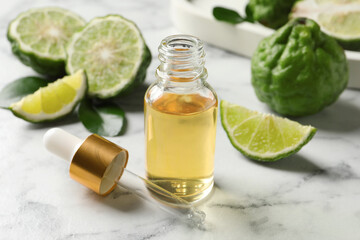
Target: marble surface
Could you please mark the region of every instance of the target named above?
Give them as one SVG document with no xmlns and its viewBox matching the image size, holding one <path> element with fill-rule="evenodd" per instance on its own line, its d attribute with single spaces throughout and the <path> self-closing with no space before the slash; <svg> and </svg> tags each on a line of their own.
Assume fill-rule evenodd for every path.
<svg viewBox="0 0 360 240">
<path fill-rule="evenodd" d="M 263 164 L 248 160 L 233 148 L 219 122 L 218 126 L 215 165 L 215 188 L 211 197 L 198 207 L 207 213 L 207 224 L 204 230 L 193 229 L 124 191 L 117 189 L 104 199 L 71 180 L 68 175 L 68 165 L 46 151 L 42 145 L 42 135 L 51 127 L 58 126 L 82 138 L 89 134 L 73 115 L 62 122 L 48 125 L 33 125 L 16 118 L 6 110 L 0 110 L 0 239 L 190 239 L 273 239 L 360 240 L 360 91 L 346 90 L 337 102 L 320 113 L 309 117 L 295 119 L 302 123 L 314 125 L 319 130 L 312 141 L 297 154 L 275 163 Z M 153 54 L 153 60 L 148 72 L 146 85 L 154 81 L 154 70 L 158 64 L 157 56 L 157 46 L 163 37 L 177 32 L 168 13 L 169 0 L 123 0 L 119 1 L 107 0 L 52 0 L 13 0 L 1 2 L 0 15 L 0 87 L 17 78 L 35 74 L 31 69 L 23 65 L 13 56 L 5 36 L 7 25 L 17 14 L 32 7 L 55 5 L 70 8 L 87 19 L 112 13 L 119 13 L 135 21 L 141 30 Z M 264 112 L 271 112 L 266 106 L 258 101 L 250 84 L 250 60 L 211 46 L 206 46 L 207 66 L 209 73 L 209 82 L 216 90 L 220 98 Z M 109 139 L 131 151 L 128 169 L 144 176 L 144 150 L 142 96 L 145 86 L 123 101 L 129 124 L 125 135 Z"/>
</svg>

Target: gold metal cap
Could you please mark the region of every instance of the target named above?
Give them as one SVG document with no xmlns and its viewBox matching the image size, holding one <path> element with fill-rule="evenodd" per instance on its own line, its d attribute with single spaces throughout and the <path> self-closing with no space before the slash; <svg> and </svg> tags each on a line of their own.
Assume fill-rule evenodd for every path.
<svg viewBox="0 0 360 240">
<path fill-rule="evenodd" d="M 121 147 L 95 134 L 93 134 L 86 138 L 74 155 L 69 170 L 71 178 L 101 195 L 107 195 L 114 189 L 116 185 L 115 181 L 119 180 L 128 162 L 128 151 Z"/>
</svg>

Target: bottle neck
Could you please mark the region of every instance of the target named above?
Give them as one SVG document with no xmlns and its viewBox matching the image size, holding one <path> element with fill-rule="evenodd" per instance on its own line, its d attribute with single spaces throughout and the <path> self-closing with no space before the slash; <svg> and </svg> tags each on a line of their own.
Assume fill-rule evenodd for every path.
<svg viewBox="0 0 360 240">
<path fill-rule="evenodd" d="M 207 72 L 204 66 L 205 62 L 205 54 L 202 41 L 190 35 L 174 35 L 166 38 L 162 41 L 158 49 L 159 51 L 159 56 L 160 64 L 156 71 L 156 75 L 159 80 L 165 82 L 178 85 L 189 85 L 191 83 L 202 82 L 206 80 L 207 76 Z"/>
</svg>

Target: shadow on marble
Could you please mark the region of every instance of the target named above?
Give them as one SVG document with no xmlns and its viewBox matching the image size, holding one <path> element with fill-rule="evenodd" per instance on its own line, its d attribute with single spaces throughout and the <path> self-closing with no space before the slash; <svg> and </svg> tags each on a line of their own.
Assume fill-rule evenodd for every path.
<svg viewBox="0 0 360 240">
<path fill-rule="evenodd" d="M 123 108 L 125 112 L 143 112 L 144 106 L 144 96 L 146 91 L 150 85 L 146 83 L 143 83 L 135 89 L 129 94 L 118 98 L 113 100 L 116 103 Z"/>
<path fill-rule="evenodd" d="M 262 167 L 275 169 L 278 170 L 292 172 L 307 173 L 311 173 L 319 171 L 323 171 L 323 169 L 308 159 L 304 157 L 299 154 L 295 154 L 291 156 L 274 162 L 260 162 L 249 159 L 246 159 L 249 161 L 253 163 Z"/>
<path fill-rule="evenodd" d="M 100 204 L 104 204 L 117 210 L 123 212 L 130 212 L 140 208 L 143 203 L 142 200 L 133 194 L 125 190 L 118 187 L 116 187 L 109 195 L 105 197 L 101 196 L 89 191 L 89 195 L 88 197 L 93 199 L 95 201 L 99 202 Z"/>
<path fill-rule="evenodd" d="M 331 131 L 336 132 L 346 132 L 353 131 L 360 128 L 360 109 L 356 106 L 350 102 L 340 99 L 332 105 L 327 107 L 323 110 L 317 114 L 305 117 L 299 118 L 293 118 L 294 120 L 299 122 L 302 124 L 311 125 L 321 130 Z"/>
</svg>

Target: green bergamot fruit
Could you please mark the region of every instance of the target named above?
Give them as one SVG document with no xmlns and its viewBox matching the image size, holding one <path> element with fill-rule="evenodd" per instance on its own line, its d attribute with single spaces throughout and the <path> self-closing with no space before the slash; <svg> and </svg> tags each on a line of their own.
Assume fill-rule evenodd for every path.
<svg viewBox="0 0 360 240">
<path fill-rule="evenodd" d="M 297 0 L 250 0 L 246 8 L 246 13 L 249 18 L 259 22 L 264 25 L 271 28 L 276 29 L 282 26 L 288 22 L 288 16 L 291 10 L 293 5 Z"/>
<path fill-rule="evenodd" d="M 253 56 L 251 69 L 252 73 L 252 83 L 258 98 L 263 102 L 267 103 L 272 109 L 281 114 L 291 116 L 302 116 L 316 113 L 336 101 L 339 96 L 346 86 L 348 81 L 349 76 L 348 67 L 344 51 L 333 38 L 321 32 L 319 25 L 315 22 L 311 20 L 303 18 L 298 18 L 291 21 L 273 34 L 260 42 Z"/>
<path fill-rule="evenodd" d="M 65 73 L 65 63 L 66 57 L 65 46 L 71 36 L 85 25 L 85 20 L 76 14 L 64 9 L 56 7 L 47 7 L 43 8 L 35 8 L 22 13 L 9 24 L 7 36 L 12 46 L 13 53 L 26 65 L 31 67 L 38 73 L 53 77 L 63 76 Z"/>
</svg>

